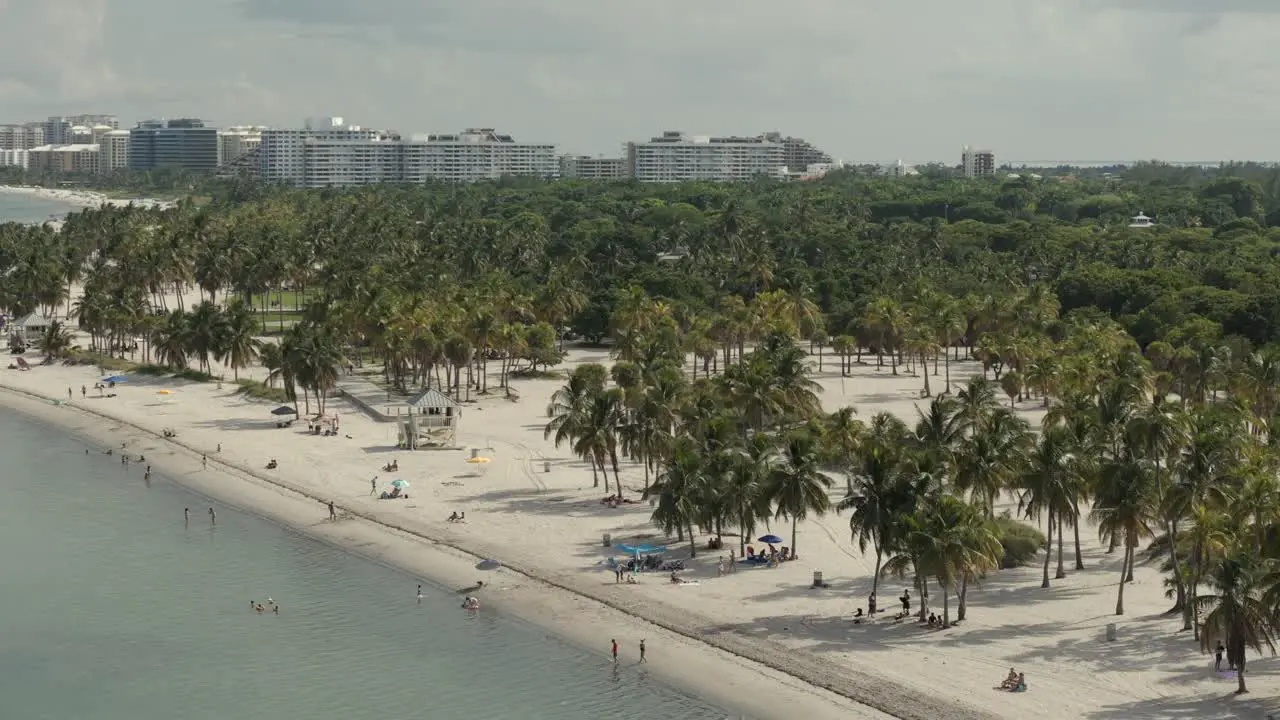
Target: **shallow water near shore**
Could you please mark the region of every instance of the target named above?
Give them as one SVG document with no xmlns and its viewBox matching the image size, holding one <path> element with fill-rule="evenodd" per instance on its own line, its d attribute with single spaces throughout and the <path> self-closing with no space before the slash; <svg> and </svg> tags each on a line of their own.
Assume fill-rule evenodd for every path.
<svg viewBox="0 0 1280 720">
<path fill-rule="evenodd" d="M 50 220 L 62 220 L 69 213 L 79 210 L 79 206 L 24 193 L 15 193 L 0 191 L 0 222 L 41 223 Z"/>
<path fill-rule="evenodd" d="M 361 720 L 413 718 L 725 718 L 727 713 L 649 678 L 630 642 L 623 641 L 623 662 L 615 667 L 606 658 L 608 637 L 595 651 L 572 646 L 528 624 L 487 611 L 466 613 L 452 590 L 424 583 L 425 600 L 414 599 L 417 579 L 299 535 L 254 516 L 219 508 L 215 527 L 206 515 L 209 502 L 156 476 L 148 488 L 138 463 L 123 468 L 117 455 L 109 457 L 11 413 L 0 413 L 0 452 L 6 460 L 0 484 L 0 716 L 20 720 L 179 718 L 196 720 L 244 717 Z M 281 605 L 280 615 L 254 613 L 248 604 L 271 596 Z M 661 648 L 650 647 L 650 662 L 661 662 Z M 183 507 L 191 507 L 191 524 L 184 526 Z"/>
</svg>

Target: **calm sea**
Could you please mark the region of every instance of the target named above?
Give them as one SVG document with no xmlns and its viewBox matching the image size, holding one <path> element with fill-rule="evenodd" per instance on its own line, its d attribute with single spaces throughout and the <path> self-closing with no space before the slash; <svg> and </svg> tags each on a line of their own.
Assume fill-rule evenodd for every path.
<svg viewBox="0 0 1280 720">
<path fill-rule="evenodd" d="M 68 212 L 77 211 L 79 207 L 60 202 L 32 196 L 24 193 L 12 193 L 0 191 L 0 222 L 42 223 L 47 220 L 56 219 L 63 219 Z"/>
<path fill-rule="evenodd" d="M 473 615 L 460 610 L 455 593 L 430 585 L 421 605 L 414 598 L 417 579 L 298 535 L 256 517 L 222 509 L 213 528 L 204 510 L 210 503 L 158 477 L 147 487 L 136 464 L 129 468 L 43 427 L 0 411 L 0 718 L 7 720 L 145 720 L 149 718 L 360 720 L 543 718 L 560 720 L 724 718 L 726 713 L 657 682 L 629 663 L 615 669 L 602 652 L 571 646 L 527 624 L 486 611 Z M 248 602 L 272 596 L 281 605 L 281 615 L 253 613 Z M 184 506 L 193 510 L 189 527 L 182 520 Z"/>
</svg>

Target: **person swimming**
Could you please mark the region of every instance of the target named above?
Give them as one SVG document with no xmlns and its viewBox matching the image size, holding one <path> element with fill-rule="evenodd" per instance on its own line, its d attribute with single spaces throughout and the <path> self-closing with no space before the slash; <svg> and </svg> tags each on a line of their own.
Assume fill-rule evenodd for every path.
<svg viewBox="0 0 1280 720">
<path fill-rule="evenodd" d="M 416 599 L 420 604 L 424 597 L 421 584 L 420 583 L 417 587 Z"/>
</svg>

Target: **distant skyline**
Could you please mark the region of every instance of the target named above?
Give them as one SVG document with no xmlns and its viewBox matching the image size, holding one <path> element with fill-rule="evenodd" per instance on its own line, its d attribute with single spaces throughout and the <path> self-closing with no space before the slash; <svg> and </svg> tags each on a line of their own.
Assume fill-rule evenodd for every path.
<svg viewBox="0 0 1280 720">
<path fill-rule="evenodd" d="M 566 153 L 617 155 L 621 143 L 676 129 L 695 134 L 752 134 L 772 130 L 804 138 L 844 161 L 958 162 L 961 145 L 990 148 L 1001 162 L 1038 159 L 1219 161 L 1280 159 L 1274 128 L 1280 120 L 1280 79 L 1271 66 L 1272 49 L 1280 39 L 1280 3 L 1275 0 L 900 0 L 831 0 L 610 3 L 597 0 L 360 0 L 0 0 L 6 42 L 0 44 L 0 122 L 35 121 L 51 114 L 116 112 L 124 127 L 153 116 L 197 116 L 221 127 L 248 123 L 297 128 L 308 115 L 337 115 L 364 126 L 413 133 L 493 126 L 522 140 L 554 142 Z"/>
</svg>

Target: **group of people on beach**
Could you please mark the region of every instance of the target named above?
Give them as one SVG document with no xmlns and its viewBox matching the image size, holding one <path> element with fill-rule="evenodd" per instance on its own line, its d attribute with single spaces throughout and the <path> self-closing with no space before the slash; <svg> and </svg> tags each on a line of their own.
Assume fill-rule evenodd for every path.
<svg viewBox="0 0 1280 720">
<path fill-rule="evenodd" d="M 611 639 L 611 650 L 612 660 L 615 665 L 619 662 L 619 651 L 620 647 L 617 639 Z M 647 663 L 646 652 L 646 639 L 641 639 L 638 645 L 639 657 L 638 664 L 643 663 Z"/>
<path fill-rule="evenodd" d="M 1023 692 L 1027 691 L 1027 686 L 1024 673 L 1020 673 L 1011 667 L 1007 676 L 1003 682 L 995 689 L 1010 692 Z"/>
</svg>

